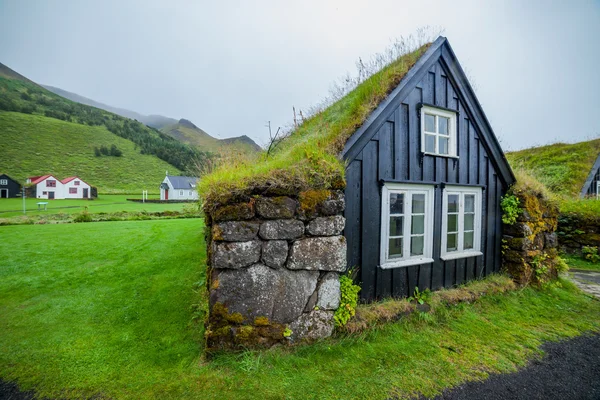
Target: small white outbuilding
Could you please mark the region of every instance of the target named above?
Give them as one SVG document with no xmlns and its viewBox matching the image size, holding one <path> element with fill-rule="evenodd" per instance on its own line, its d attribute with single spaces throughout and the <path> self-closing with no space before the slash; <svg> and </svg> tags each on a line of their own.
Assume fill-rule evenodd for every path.
<svg viewBox="0 0 600 400">
<path fill-rule="evenodd" d="M 195 177 L 179 176 L 171 176 L 167 175 L 164 179 L 160 186 L 160 200 L 198 200 L 197 183 L 199 178 Z"/>
</svg>

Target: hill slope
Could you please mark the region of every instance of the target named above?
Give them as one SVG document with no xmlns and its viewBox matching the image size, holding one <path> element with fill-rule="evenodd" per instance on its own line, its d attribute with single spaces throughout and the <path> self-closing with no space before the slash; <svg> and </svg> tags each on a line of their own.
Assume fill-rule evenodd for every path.
<svg viewBox="0 0 600 400">
<path fill-rule="evenodd" d="M 207 133 L 193 124 L 192 122 L 185 119 L 181 119 L 175 124 L 164 127 L 161 131 L 180 141 L 208 151 L 217 152 L 225 148 L 230 147 L 236 150 L 250 153 L 262 151 L 262 148 L 255 143 L 250 137 L 243 136 L 225 139 L 218 139 L 211 136 Z"/>
<path fill-rule="evenodd" d="M 570 197 L 578 197 L 582 187 L 596 159 L 600 153 L 600 138 L 593 140 L 571 144 L 559 143 L 507 153 L 506 156 L 512 168 L 522 168 L 546 185 L 553 193 Z"/>
<path fill-rule="evenodd" d="M 155 156 L 140 154 L 131 141 L 115 136 L 103 126 L 87 126 L 37 115 L 0 111 L 0 124 L 2 135 L 2 146 L 0 146 L 0 171 L 23 183 L 28 176 L 40 175 L 51 173 L 61 179 L 68 176 L 77 175 L 90 184 L 97 187 L 100 193 L 139 193 L 143 190 L 158 193 L 158 188 L 167 170 L 172 174 L 179 174 L 179 170 Z M 124 154 L 120 157 L 105 156 L 95 157 L 94 147 L 106 146 L 110 147 L 113 143 Z"/>
<path fill-rule="evenodd" d="M 73 102 L 48 91 L 5 66 L 0 63 L 0 111 L 9 111 L 27 114 L 44 116 L 49 120 L 55 119 L 78 124 L 82 130 L 86 127 L 103 127 L 112 133 L 114 140 L 121 138 L 130 141 L 133 147 L 137 149 L 140 154 L 152 155 L 170 164 L 175 169 L 192 173 L 197 165 L 201 165 L 213 155 L 198 150 L 186 144 L 182 143 L 155 129 L 148 127 L 137 121 L 131 120 L 97 108 Z M 75 149 L 69 146 L 67 142 L 63 142 L 67 147 L 52 149 L 59 153 L 72 153 Z M 27 157 L 26 147 L 21 149 L 23 156 Z M 46 168 L 42 162 L 38 167 Z M 0 132 L 4 128 L 0 124 Z M 136 173 L 137 169 L 130 172 Z"/>
<path fill-rule="evenodd" d="M 62 89 L 47 85 L 41 85 L 46 89 L 58 95 L 75 102 L 91 106 L 111 112 L 127 118 L 133 119 L 153 128 L 160 129 L 169 125 L 176 124 L 178 120 L 160 115 L 143 115 L 133 111 L 104 104 L 77 94 Z"/>
</svg>

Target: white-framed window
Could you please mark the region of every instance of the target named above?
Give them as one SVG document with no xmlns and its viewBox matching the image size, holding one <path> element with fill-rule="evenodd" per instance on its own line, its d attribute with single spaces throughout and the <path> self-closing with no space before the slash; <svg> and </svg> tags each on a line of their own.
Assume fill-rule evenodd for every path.
<svg viewBox="0 0 600 400">
<path fill-rule="evenodd" d="M 386 183 L 382 190 L 382 213 L 380 255 L 380 267 L 384 269 L 428 263 L 432 262 L 434 206 L 434 187 L 430 185 L 416 185 Z"/>
<path fill-rule="evenodd" d="M 456 137 L 457 133 L 456 125 L 457 123 L 457 117 L 456 113 L 449 110 L 441 109 L 430 106 L 423 105 L 421 108 L 421 146 L 422 152 L 426 154 L 450 157 L 456 157 L 457 153 L 456 147 L 457 143 Z"/>
<path fill-rule="evenodd" d="M 192 191 L 189 191 L 189 196 L 192 196 Z"/>
<path fill-rule="evenodd" d="M 6 186 L 8 184 L 8 180 L 6 179 L 0 179 L 0 185 Z"/>
<path fill-rule="evenodd" d="M 482 188 L 454 186 L 446 187 L 443 192 L 442 219 L 441 258 L 445 260 L 481 255 L 481 231 L 482 209 Z"/>
<path fill-rule="evenodd" d="M 183 196 L 184 192 L 183 190 L 180 190 L 179 193 L 180 196 Z"/>
</svg>

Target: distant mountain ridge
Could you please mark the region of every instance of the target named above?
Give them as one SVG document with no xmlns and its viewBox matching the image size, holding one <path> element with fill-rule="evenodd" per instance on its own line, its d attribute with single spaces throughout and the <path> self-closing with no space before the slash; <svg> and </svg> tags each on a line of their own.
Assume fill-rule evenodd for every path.
<svg viewBox="0 0 600 400">
<path fill-rule="evenodd" d="M 104 104 L 72 92 L 48 85 L 40 85 L 44 88 L 58 95 L 73 101 L 105 110 L 127 118 L 134 119 L 148 126 L 158 129 L 177 123 L 176 119 L 171 118 L 159 115 L 144 115 L 133 111 Z"/>
<path fill-rule="evenodd" d="M 134 119 L 146 125 L 157 129 L 184 143 L 197 147 L 203 151 L 219 152 L 224 146 L 231 147 L 244 152 L 259 152 L 263 149 L 246 135 L 231 138 L 221 139 L 217 139 L 206 132 L 187 119 L 183 119 L 178 120 L 160 115 L 145 115 L 129 110 L 110 106 L 71 92 L 55 87 L 47 85 L 41 85 L 46 89 L 58 95 L 73 101 L 105 110 L 122 116 L 127 118 Z"/>
</svg>

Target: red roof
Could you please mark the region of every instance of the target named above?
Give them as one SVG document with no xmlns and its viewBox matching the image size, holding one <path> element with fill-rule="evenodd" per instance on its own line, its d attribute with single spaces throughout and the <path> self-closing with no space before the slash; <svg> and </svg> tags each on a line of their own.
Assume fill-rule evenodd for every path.
<svg viewBox="0 0 600 400">
<path fill-rule="evenodd" d="M 64 184 L 65 184 L 75 179 L 79 179 L 75 176 L 71 177 L 69 177 L 62 180 L 60 181 Z"/>
<path fill-rule="evenodd" d="M 49 177 L 53 176 L 51 175 L 44 175 L 42 176 L 31 177 L 28 179 L 30 179 L 32 184 L 37 184 Z"/>
</svg>

